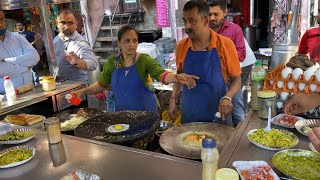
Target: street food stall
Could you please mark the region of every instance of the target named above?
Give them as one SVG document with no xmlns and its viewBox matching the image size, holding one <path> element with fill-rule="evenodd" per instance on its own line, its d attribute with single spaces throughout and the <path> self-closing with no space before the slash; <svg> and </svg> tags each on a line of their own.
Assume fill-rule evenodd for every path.
<svg viewBox="0 0 320 180">
<path fill-rule="evenodd" d="M 279 95 L 263 98 L 261 110 L 248 112 L 244 121 L 239 123 L 237 127 L 230 127 L 213 123 L 192 123 L 180 125 L 180 122 L 163 127 L 165 123 L 157 116 L 147 111 L 132 111 L 106 112 L 88 108 L 72 108 L 65 110 L 71 104 L 64 98 L 69 92 L 86 86 L 88 82 L 78 82 L 68 81 L 56 84 L 56 89 L 51 91 L 44 91 L 39 87 L 18 96 L 17 101 L 11 104 L 5 101 L 0 105 L 0 114 L 6 119 L 0 122 L 0 179 L 66 179 L 76 177 L 85 177 L 89 179 L 180 179 L 192 180 L 201 179 L 202 174 L 201 151 L 201 142 L 203 138 L 208 137 L 217 139 L 217 146 L 220 155 L 219 162 L 219 168 L 229 168 L 236 169 L 243 180 L 247 176 L 251 176 L 250 172 L 263 172 L 272 179 L 320 179 L 320 155 L 310 143 L 306 135 L 308 130 L 313 127 L 320 126 L 320 120 L 312 120 L 301 117 L 281 114 L 281 104 L 291 93 L 299 90 L 299 83 L 305 83 L 304 91 L 310 92 L 311 85 L 317 85 L 316 92 L 320 91 L 320 84 L 316 83 L 317 75 L 311 75 L 309 81 L 305 81 L 304 76 L 299 75 L 298 80 L 293 80 L 294 76 L 291 72 L 287 73 L 285 78 L 281 77 L 285 65 L 281 65 L 268 74 L 264 82 L 264 89 L 275 90 Z M 41 121 L 33 125 L 25 124 L 20 125 L 8 123 L 12 117 L 20 118 L 24 121 L 38 115 L 23 114 L 10 116 L 12 112 L 49 100 L 56 117 L 43 117 Z M 52 37 L 47 36 L 50 56 L 54 60 Z M 155 83 L 155 88 L 159 90 L 172 90 L 173 87 Z M 265 120 L 269 108 L 278 115 Z M 45 6 L 46 1 L 40 0 L 41 5 Z M 289 88 L 290 81 L 294 83 L 292 89 Z M 16 159 L 15 154 L 19 154 L 22 159 Z M 278 87 L 278 81 L 282 81 L 282 86 Z M 271 129 L 265 128 L 271 122 Z M 271 98 L 272 105 L 267 104 Z M 45 31 L 50 32 L 47 25 Z"/>
</svg>

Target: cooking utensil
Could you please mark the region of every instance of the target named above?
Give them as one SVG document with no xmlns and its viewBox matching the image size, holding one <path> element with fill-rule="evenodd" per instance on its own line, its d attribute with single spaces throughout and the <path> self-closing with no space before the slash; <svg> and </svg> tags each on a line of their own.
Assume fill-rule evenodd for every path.
<svg viewBox="0 0 320 180">
<path fill-rule="evenodd" d="M 173 127 L 173 123 L 168 121 L 161 120 L 160 122 L 160 126 L 158 130 L 158 132 L 162 132 L 168 129 L 169 128 Z"/>
<path fill-rule="evenodd" d="M 86 121 L 81 124 L 76 128 L 74 132 L 76 136 L 105 142 L 118 144 L 143 149 L 145 149 L 148 144 L 153 138 L 154 133 L 158 130 L 160 124 L 160 120 L 158 116 L 150 112 L 144 111 L 120 111 L 116 112 L 110 112 L 98 115 L 90 118 Z M 118 124 L 125 124 L 129 126 L 127 130 L 120 132 L 121 131 L 114 133 L 109 131 L 110 126 L 116 125 Z"/>
<path fill-rule="evenodd" d="M 183 124 L 180 127 L 176 126 L 171 128 L 167 130 L 161 135 L 160 140 L 160 145 L 164 150 L 173 155 L 185 158 L 196 159 L 201 159 L 201 145 L 198 147 L 190 147 L 184 143 L 184 134 L 193 132 L 197 132 L 205 134 L 211 136 L 217 140 L 218 149 L 220 153 L 223 149 L 225 144 L 229 139 L 232 135 L 235 129 L 233 128 L 219 124 L 213 123 L 208 123 L 199 122 L 195 123 L 191 123 Z"/>
<path fill-rule="evenodd" d="M 268 118 L 267 127 L 263 129 L 267 132 L 271 131 L 271 107 L 268 107 Z"/>
<path fill-rule="evenodd" d="M 74 108 L 76 109 L 65 110 L 58 113 L 53 116 L 59 118 L 60 124 L 63 123 L 74 120 L 75 118 L 79 118 L 81 121 L 85 121 L 90 118 L 99 114 L 103 113 L 103 112 L 97 109 L 91 108 Z M 72 131 L 78 126 L 72 127 L 62 127 L 61 125 L 61 131 Z"/>
<path fill-rule="evenodd" d="M 56 65 L 53 70 L 53 76 L 55 81 L 57 76 L 58 75 L 59 69 L 58 65 L 57 67 Z"/>
<path fill-rule="evenodd" d="M 290 177 L 297 179 L 305 180 L 314 179 L 319 179 L 320 175 L 320 154 L 315 152 L 305 150 L 295 149 L 291 149 L 289 150 L 285 150 L 278 152 L 273 156 L 272 161 L 273 165 L 281 172 L 287 176 Z"/>
<path fill-rule="evenodd" d="M 247 136 L 250 142 L 251 142 L 255 145 L 263 149 L 274 151 L 285 150 L 285 149 L 289 149 L 295 146 L 299 143 L 299 140 L 297 136 L 290 132 L 285 130 L 277 129 L 280 131 L 284 133 L 290 137 L 294 139 L 295 142 L 296 143 L 291 146 L 285 147 L 271 147 L 261 144 L 250 139 L 249 136 L 251 134 L 258 130 L 259 129 L 255 129 L 250 131 L 247 133 Z"/>
<path fill-rule="evenodd" d="M 295 124 L 295 128 L 302 134 L 306 136 L 308 136 L 308 134 L 304 132 L 304 128 L 307 127 L 313 128 L 314 127 L 320 127 L 320 119 L 307 119 L 309 120 L 297 121 Z"/>
</svg>

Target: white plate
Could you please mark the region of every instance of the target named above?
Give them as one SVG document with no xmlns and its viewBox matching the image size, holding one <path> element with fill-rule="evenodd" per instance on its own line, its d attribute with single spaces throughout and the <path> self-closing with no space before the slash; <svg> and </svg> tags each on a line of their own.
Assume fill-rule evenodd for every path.
<svg viewBox="0 0 320 180">
<path fill-rule="evenodd" d="M 281 118 L 285 116 L 285 114 L 280 114 L 276 116 L 271 119 L 271 122 L 276 125 L 287 128 L 295 128 L 294 124 L 293 123 L 292 127 L 290 127 L 284 124 L 280 123 L 279 123 L 276 121 L 274 120 Z M 306 120 L 304 118 L 296 116 L 291 115 L 291 116 L 296 118 L 299 120 L 297 121 L 302 120 Z"/>
<path fill-rule="evenodd" d="M 288 135 L 289 135 L 294 138 L 295 142 L 295 144 L 291 146 L 287 147 L 275 148 L 266 146 L 261 144 L 254 141 L 249 138 L 249 134 L 251 134 L 258 130 L 259 129 L 255 129 L 253 130 L 252 130 L 247 133 L 247 137 L 249 140 L 251 142 L 257 146 L 263 149 L 274 151 L 277 151 L 289 149 L 297 145 L 299 141 L 298 137 L 292 133 L 288 131 L 279 129 L 278 130 L 287 134 Z"/>
<path fill-rule="evenodd" d="M 32 155 L 31 157 L 27 159 L 22 161 L 16 162 L 2 166 L 0 166 L 0 168 L 8 168 L 17 166 L 23 164 L 27 162 L 33 158 L 35 154 L 35 149 L 34 147 L 26 146 L 18 146 L 16 147 L 10 148 L 0 152 L 0 157 L 4 154 L 10 151 L 19 149 L 23 148 L 25 149 L 32 150 Z"/>
<path fill-rule="evenodd" d="M 302 134 L 306 136 L 308 136 L 305 132 L 304 134 L 303 128 L 307 126 L 312 128 L 315 127 L 320 127 L 320 119 L 306 119 L 308 120 L 301 121 L 297 121 L 295 124 L 295 128 Z"/>
<path fill-rule="evenodd" d="M 318 152 L 315 148 L 312 143 L 309 143 L 309 148 L 314 152 Z"/>
<path fill-rule="evenodd" d="M 0 136 L 0 137 L 6 135 L 6 134 L 11 132 L 14 131 L 23 131 L 21 132 L 30 131 L 36 131 L 36 133 L 33 135 L 27 138 L 20 140 L 15 140 L 1 141 L 0 139 L 0 144 L 18 144 L 23 143 L 27 141 L 28 141 L 34 137 L 37 133 L 37 130 L 35 130 L 27 128 L 20 128 L 22 129 L 18 129 L 7 132 L 4 134 Z"/>
<path fill-rule="evenodd" d="M 270 167 L 270 171 L 267 171 L 270 173 L 267 173 L 273 176 L 274 180 L 279 180 L 279 177 L 277 175 L 269 165 L 264 161 L 234 161 L 232 165 L 235 167 L 242 180 L 246 180 L 245 179 L 241 174 L 241 171 L 244 170 L 249 170 L 254 168 L 258 166 L 265 166 Z"/>
<path fill-rule="evenodd" d="M 19 126 L 24 126 L 30 128 L 37 129 L 41 129 L 43 127 L 44 121 L 46 118 L 45 116 L 39 115 L 29 114 L 33 116 L 38 116 L 42 117 L 42 121 L 39 122 L 32 125 L 24 124 L 26 125 L 21 125 Z M 1 121 L 7 123 L 12 124 L 14 123 L 10 123 L 5 120 L 1 120 Z"/>
</svg>

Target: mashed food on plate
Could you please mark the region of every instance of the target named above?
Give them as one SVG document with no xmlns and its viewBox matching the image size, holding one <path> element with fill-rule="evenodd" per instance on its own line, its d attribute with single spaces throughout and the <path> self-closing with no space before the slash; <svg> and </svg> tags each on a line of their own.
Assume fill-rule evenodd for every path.
<svg viewBox="0 0 320 180">
<path fill-rule="evenodd" d="M 294 146 L 296 142 L 296 141 L 294 138 L 287 134 L 277 129 L 273 129 L 269 132 L 267 132 L 262 128 L 261 128 L 256 131 L 248 135 L 248 137 L 249 139 L 262 145 L 274 148 L 278 148 Z"/>
<path fill-rule="evenodd" d="M 18 162 L 23 161 L 29 158 L 33 155 L 32 150 L 24 149 L 17 149 L 5 153 L 5 154 L 0 155 L 0 166 L 2 166 L 14 163 L 14 162 Z"/>
</svg>

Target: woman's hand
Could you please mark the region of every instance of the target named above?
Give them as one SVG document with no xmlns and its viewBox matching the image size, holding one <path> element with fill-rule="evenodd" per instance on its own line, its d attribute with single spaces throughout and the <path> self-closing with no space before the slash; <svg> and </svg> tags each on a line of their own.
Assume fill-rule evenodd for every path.
<svg viewBox="0 0 320 180">
<path fill-rule="evenodd" d="M 81 97 L 85 92 L 86 94 L 86 88 L 84 88 L 74 91 L 73 91 L 69 94 L 73 95 L 76 95 L 76 99 Z"/>
<path fill-rule="evenodd" d="M 199 79 L 199 77 L 194 75 L 190 75 L 182 73 L 181 74 L 177 74 L 176 76 L 177 80 L 177 83 L 179 83 L 187 86 L 188 88 L 189 89 L 194 88 L 196 86 L 196 82 L 195 80 Z"/>
</svg>

